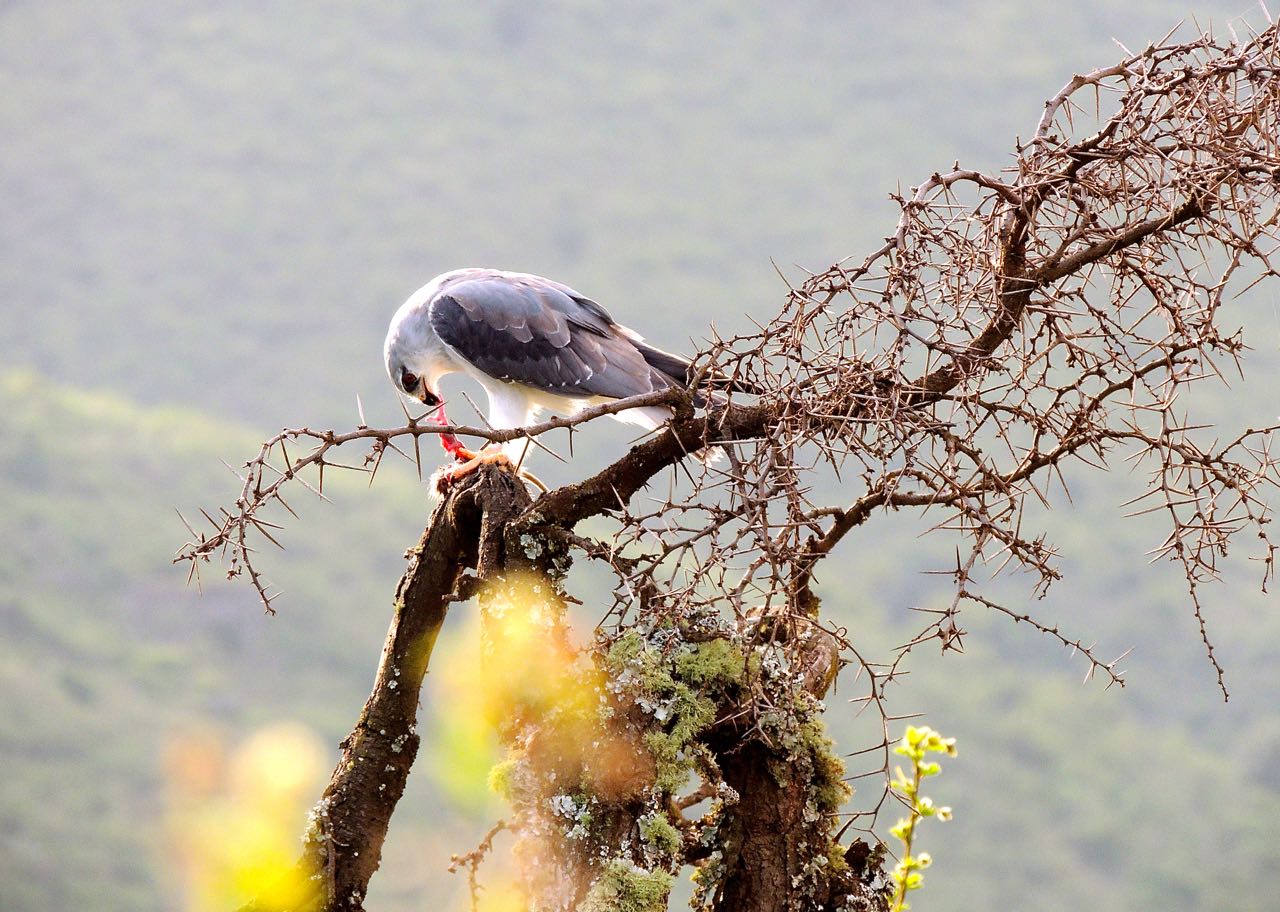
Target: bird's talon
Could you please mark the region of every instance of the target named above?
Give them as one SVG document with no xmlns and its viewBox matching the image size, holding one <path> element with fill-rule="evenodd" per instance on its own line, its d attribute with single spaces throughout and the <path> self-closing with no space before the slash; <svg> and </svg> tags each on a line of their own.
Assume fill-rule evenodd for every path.
<svg viewBox="0 0 1280 912">
<path fill-rule="evenodd" d="M 532 473 L 525 469 L 521 468 L 517 470 L 517 475 L 526 482 L 531 484 L 544 494 L 549 492 L 548 486 L 539 479 Z"/>
<path fill-rule="evenodd" d="M 456 454 L 460 461 L 442 467 L 435 475 L 435 488 L 438 493 L 445 494 L 456 481 L 476 471 L 482 466 L 488 464 L 496 464 L 513 473 L 519 478 L 544 493 L 548 492 L 548 486 L 526 469 L 517 467 L 502 449 L 485 447 L 478 454 L 461 448 Z"/>
</svg>

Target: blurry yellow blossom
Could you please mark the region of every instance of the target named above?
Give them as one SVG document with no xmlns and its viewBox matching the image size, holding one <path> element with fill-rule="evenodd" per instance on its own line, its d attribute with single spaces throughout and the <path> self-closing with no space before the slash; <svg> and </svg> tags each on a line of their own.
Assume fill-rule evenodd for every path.
<svg viewBox="0 0 1280 912">
<path fill-rule="evenodd" d="M 231 751 L 213 731 L 196 729 L 173 737 L 166 749 L 168 855 L 183 889 L 184 908 L 190 912 L 223 912 L 256 898 L 264 908 L 306 910 L 306 896 L 312 885 L 307 872 L 297 868 L 306 813 L 326 764 L 322 742 L 307 727 L 292 723 L 283 723 L 259 729 Z"/>
<path fill-rule="evenodd" d="M 608 737 L 600 721 L 604 678 L 574 647 L 543 579 L 518 577 L 507 579 L 484 595 L 481 612 L 435 653 L 432 669 L 438 705 L 436 740 L 441 749 L 432 753 L 435 780 L 459 803 L 484 808 L 492 799 L 490 785 L 505 781 L 505 775 L 490 775 L 499 759 L 498 736 L 511 725 L 534 723 L 542 728 L 541 749 L 557 753 L 560 765 L 586 767 L 584 773 L 594 779 L 618 776 L 620 769 L 632 780 L 635 750 Z M 608 783 L 596 783 L 608 791 Z"/>
</svg>

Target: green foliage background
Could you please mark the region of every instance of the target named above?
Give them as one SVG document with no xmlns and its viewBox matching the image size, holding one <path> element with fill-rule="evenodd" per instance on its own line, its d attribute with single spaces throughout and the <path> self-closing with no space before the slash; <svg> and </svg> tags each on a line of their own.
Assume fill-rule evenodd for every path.
<svg viewBox="0 0 1280 912">
<path fill-rule="evenodd" d="M 954 161 L 995 169 L 1068 76 L 1161 35 L 1186 15 L 1224 25 L 1241 4 L 1161 2 L 851 4 L 838 2 L 372 4 L 121 3 L 12 2 L 0 9 L 0 635 L 0 909 L 161 910 L 178 902 L 161 826 L 161 745 L 183 725 L 212 721 L 233 735 L 282 716 L 307 721 L 336 745 L 366 695 L 403 549 L 413 541 L 428 509 L 425 489 L 403 467 L 335 492 L 335 506 L 309 504 L 270 567 L 287 594 L 279 617 L 263 618 L 249 589 L 211 581 L 199 598 L 168 559 L 185 534 L 172 509 L 231 499 L 236 482 L 217 461 L 240 462 L 280 425 L 351 423 L 358 392 L 372 421 L 394 421 L 399 411 L 380 371 L 385 320 L 407 293 L 443 269 L 480 264 L 542 272 L 575 284 L 667 347 L 691 347 L 713 321 L 725 333 L 769 315 L 785 291 L 770 258 L 792 277 L 873 245 L 891 226 L 888 193 Z M 1234 698 L 1222 705 L 1172 567 L 1145 565 L 1159 527 L 1119 518 L 1136 478 L 1082 474 L 1045 523 L 1062 549 L 1066 579 L 1036 610 L 1114 655 L 1133 645 L 1127 690 L 1079 685 L 1083 664 L 1003 619 L 970 614 L 964 656 L 917 652 L 896 703 L 960 739 L 961 754 L 930 792 L 958 816 L 924 837 L 936 861 L 916 908 L 1266 909 L 1280 891 L 1280 715 L 1276 711 L 1280 620 L 1252 576 L 1234 574 L 1208 594 L 1210 619 Z M 825 571 L 826 604 L 874 654 L 905 640 L 918 624 L 909 607 L 937 604 L 946 590 L 920 571 L 949 565 L 952 543 L 917 539 L 919 524 L 894 516 L 846 545 L 847 560 Z M 443 872 L 449 852 L 470 848 L 484 818 L 439 796 L 424 765 L 395 823 L 371 909 L 428 909 L 463 886 Z M 1269 420 L 1276 411 L 1277 289 L 1261 287 L 1238 310 L 1256 352 L 1249 382 L 1196 404 L 1225 423 Z M 830 699 L 832 727 L 850 752 L 865 742 L 847 687 Z M 593 428 L 577 450 L 576 471 L 620 451 L 615 429 Z M 1016 578 L 996 589 L 1016 605 L 1029 597 Z"/>
</svg>

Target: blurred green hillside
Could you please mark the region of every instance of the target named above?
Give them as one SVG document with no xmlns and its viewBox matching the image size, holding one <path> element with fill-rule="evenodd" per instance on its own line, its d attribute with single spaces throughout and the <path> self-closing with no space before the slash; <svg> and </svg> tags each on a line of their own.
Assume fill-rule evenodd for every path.
<svg viewBox="0 0 1280 912">
<path fill-rule="evenodd" d="M 770 315 L 785 289 L 770 260 L 793 277 L 870 246 L 890 228 L 887 193 L 954 161 L 995 169 L 1070 73 L 1106 63 L 1190 16 L 1220 24 L 1251 9 L 1228 3 L 933 3 L 876 7 L 839 2 L 377 4 L 122 3 L 13 2 L 0 9 L 0 549 L 0 909 L 169 910 L 180 904 L 163 822 L 165 746 L 184 731 L 209 726 L 233 740 L 271 720 L 300 719 L 335 746 L 367 694 L 404 548 L 413 543 L 428 510 L 425 490 L 404 465 L 389 465 L 369 491 L 358 477 L 335 485 L 333 506 L 303 501 L 285 533 L 288 552 L 263 556 L 285 593 L 279 617 L 264 618 L 250 590 L 207 573 L 202 597 L 168 561 L 186 534 L 173 511 L 232 500 L 237 482 L 220 464 L 251 456 L 260 438 L 284 425 L 351 424 L 358 393 L 372 422 L 399 415 L 379 360 L 386 321 L 401 300 L 435 273 L 463 264 L 528 269 L 569 281 L 669 348 Z M 1082 474 L 1045 524 L 1062 550 L 1066 580 L 1034 609 L 1113 656 L 1132 646 L 1127 689 L 1078 684 L 1085 666 L 1026 629 L 972 614 L 963 657 L 916 651 L 896 703 L 961 740 L 961 754 L 933 789 L 958 818 L 923 835 L 937 864 L 916 909 L 1272 909 L 1280 888 L 1279 617 L 1252 575 L 1231 575 L 1206 598 L 1233 699 L 1223 706 L 1174 570 L 1144 563 L 1159 528 L 1119 519 L 1133 479 Z M 946 593 L 924 570 L 948 566 L 951 542 L 920 539 L 913 519 L 893 516 L 847 546 L 848 558 L 823 579 L 825 602 L 873 654 L 913 633 L 911 606 L 934 606 Z M 444 872 L 449 852 L 469 850 L 488 817 L 441 795 L 423 762 L 398 815 L 369 907 L 394 912 L 439 908 L 462 887 Z M 1276 412 L 1280 289 L 1259 287 L 1238 311 L 1256 352 L 1249 381 L 1199 404 L 1228 423 L 1270 419 Z M 616 430 L 591 428 L 571 468 L 546 466 L 555 481 L 620 450 Z M 842 747 L 862 747 L 849 689 L 828 701 Z M 1028 598 L 1016 577 L 995 590 L 1013 604 Z"/>
</svg>

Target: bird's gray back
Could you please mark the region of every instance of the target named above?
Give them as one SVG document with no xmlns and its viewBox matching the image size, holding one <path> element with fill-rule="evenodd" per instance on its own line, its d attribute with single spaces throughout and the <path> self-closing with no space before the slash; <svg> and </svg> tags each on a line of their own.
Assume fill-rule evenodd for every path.
<svg viewBox="0 0 1280 912">
<path fill-rule="evenodd" d="M 428 307 L 429 322 L 440 339 L 481 371 L 502 380 L 568 396 L 621 398 L 667 387 L 672 381 L 651 367 L 632 341 L 620 332 L 605 308 L 567 286 L 535 275 L 468 268 L 448 275 L 440 284 Z"/>
</svg>

